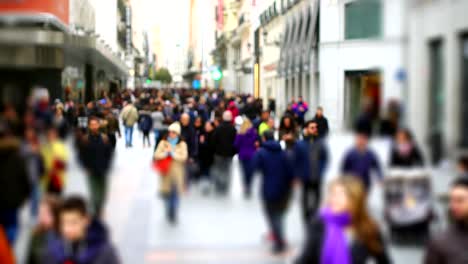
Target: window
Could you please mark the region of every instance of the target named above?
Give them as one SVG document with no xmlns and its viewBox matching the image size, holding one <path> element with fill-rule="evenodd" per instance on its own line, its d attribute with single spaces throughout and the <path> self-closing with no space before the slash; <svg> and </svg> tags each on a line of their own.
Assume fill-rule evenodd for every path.
<svg viewBox="0 0 468 264">
<path fill-rule="evenodd" d="M 345 4 L 345 39 L 355 39 L 376 38 L 381 36 L 382 26 L 382 5 L 381 0 L 358 0 Z"/>
<path fill-rule="evenodd" d="M 462 81 L 461 94 L 461 124 L 461 143 L 462 147 L 467 148 L 468 146 L 468 33 L 461 36 L 461 77 Z"/>
</svg>

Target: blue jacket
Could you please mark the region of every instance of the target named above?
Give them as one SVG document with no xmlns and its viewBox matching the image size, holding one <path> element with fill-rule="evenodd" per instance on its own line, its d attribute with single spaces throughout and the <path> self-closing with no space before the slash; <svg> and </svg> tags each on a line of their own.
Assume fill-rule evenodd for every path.
<svg viewBox="0 0 468 264">
<path fill-rule="evenodd" d="M 371 181 L 371 171 L 374 169 L 380 179 L 384 177 L 379 163 L 378 158 L 374 152 L 370 150 L 365 150 L 367 151 L 361 153 L 357 149 L 353 148 L 346 154 L 340 171 L 344 174 L 349 174 L 357 177 L 361 179 L 363 183 L 367 190 L 369 189 Z"/>
<path fill-rule="evenodd" d="M 309 138 L 305 138 L 305 139 L 297 142 L 294 149 L 295 161 L 294 165 L 295 169 L 296 176 L 300 178 L 304 182 L 319 181 L 323 178 L 326 168 L 328 164 L 329 156 L 327 148 L 323 140 L 319 139 Z"/>
<path fill-rule="evenodd" d="M 261 147 L 254 156 L 253 161 L 253 168 L 262 172 L 263 175 L 261 185 L 262 198 L 266 201 L 271 202 L 280 201 L 290 195 L 292 186 L 293 174 L 292 165 L 289 161 L 279 142 L 273 141 L 268 141 L 263 143 Z"/>
</svg>

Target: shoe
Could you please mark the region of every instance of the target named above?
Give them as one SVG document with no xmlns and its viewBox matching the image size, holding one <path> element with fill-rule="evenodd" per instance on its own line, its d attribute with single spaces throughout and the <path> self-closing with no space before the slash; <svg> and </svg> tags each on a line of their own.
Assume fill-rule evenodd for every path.
<svg viewBox="0 0 468 264">
<path fill-rule="evenodd" d="M 272 249 L 272 254 L 276 255 L 280 255 L 286 252 L 286 247 L 287 246 L 283 245 L 276 244 Z"/>
</svg>

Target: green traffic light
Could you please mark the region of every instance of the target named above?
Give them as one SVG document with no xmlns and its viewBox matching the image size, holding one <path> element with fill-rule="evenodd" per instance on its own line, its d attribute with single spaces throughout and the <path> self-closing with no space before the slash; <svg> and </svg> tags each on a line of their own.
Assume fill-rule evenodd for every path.
<svg viewBox="0 0 468 264">
<path fill-rule="evenodd" d="M 221 79 L 222 77 L 222 72 L 218 69 L 215 70 L 211 73 L 213 80 L 217 81 Z"/>
<path fill-rule="evenodd" d="M 146 84 L 151 84 L 151 80 L 149 79 L 147 79 L 146 82 Z"/>
</svg>

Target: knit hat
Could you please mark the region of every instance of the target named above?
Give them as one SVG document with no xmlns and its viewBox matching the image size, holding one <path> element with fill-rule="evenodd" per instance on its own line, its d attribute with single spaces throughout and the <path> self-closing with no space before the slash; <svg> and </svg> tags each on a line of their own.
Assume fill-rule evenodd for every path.
<svg viewBox="0 0 468 264">
<path fill-rule="evenodd" d="M 171 131 L 177 133 L 179 136 L 181 133 L 181 127 L 179 123 L 177 122 L 172 123 L 168 128 L 168 131 Z"/>
</svg>

